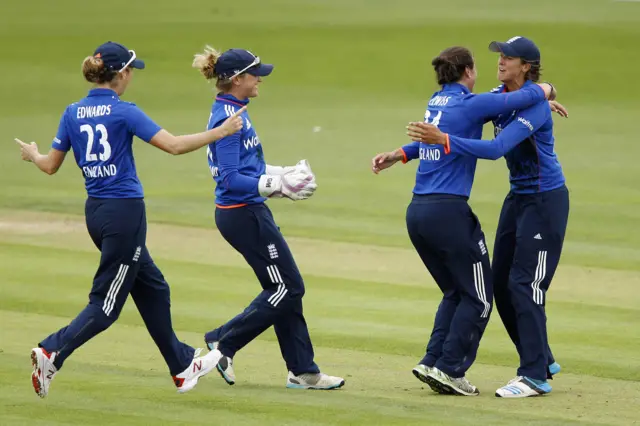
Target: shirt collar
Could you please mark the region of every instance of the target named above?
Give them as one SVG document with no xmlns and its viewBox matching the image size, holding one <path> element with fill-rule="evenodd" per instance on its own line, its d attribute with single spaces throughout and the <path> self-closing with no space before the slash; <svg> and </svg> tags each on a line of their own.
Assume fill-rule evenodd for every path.
<svg viewBox="0 0 640 426">
<path fill-rule="evenodd" d="M 88 94 L 88 97 L 99 96 L 111 96 L 117 99 L 119 99 L 118 95 L 117 94 L 114 90 L 105 88 L 94 88 L 96 89 L 91 89 Z"/>
<path fill-rule="evenodd" d="M 441 91 L 450 92 L 457 92 L 461 91 L 465 94 L 467 94 L 471 93 L 471 92 L 468 87 L 462 84 L 458 83 L 450 83 L 443 85 L 443 90 Z"/>
<path fill-rule="evenodd" d="M 222 101 L 240 106 L 241 108 L 249 103 L 249 99 L 240 100 L 229 94 L 219 93 L 216 97 L 216 101 Z"/>
</svg>

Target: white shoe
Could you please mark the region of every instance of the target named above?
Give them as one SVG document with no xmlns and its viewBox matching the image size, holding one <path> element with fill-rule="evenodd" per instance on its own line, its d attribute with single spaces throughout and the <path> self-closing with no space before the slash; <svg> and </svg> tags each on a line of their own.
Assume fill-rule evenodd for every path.
<svg viewBox="0 0 640 426">
<path fill-rule="evenodd" d="M 215 368 L 222 355 L 217 349 L 209 352 L 205 355 L 201 357 L 199 356 L 202 350 L 203 349 L 197 349 L 194 355 L 194 358 L 188 368 L 181 373 L 172 377 L 177 388 L 178 393 L 184 393 L 189 391 L 195 387 L 200 377 L 201 377 L 207 374 Z"/>
<path fill-rule="evenodd" d="M 470 383 L 466 377 L 454 378 L 448 375 L 435 367 L 427 374 L 427 382 L 433 390 L 441 394 L 449 394 L 465 396 L 475 396 L 479 395 L 479 391 L 474 385 Z"/>
<path fill-rule="evenodd" d="M 419 364 L 411 370 L 412 372 L 417 379 L 426 384 L 429 385 L 432 390 L 437 393 L 445 393 L 443 388 L 438 385 L 434 385 L 434 380 L 430 379 L 428 375 L 433 369 L 433 367 L 430 367 L 423 364 Z"/>
<path fill-rule="evenodd" d="M 429 372 L 431 372 L 432 368 L 423 364 L 417 364 L 412 370 L 413 375 L 422 382 L 427 383 L 426 378 Z"/>
<path fill-rule="evenodd" d="M 42 398 L 47 396 L 50 384 L 58 370 L 53 363 L 58 352 L 48 352 L 42 348 L 33 348 L 31 354 L 31 359 L 33 368 L 32 377 L 32 384 L 36 393 Z"/>
<path fill-rule="evenodd" d="M 552 390 L 551 386 L 545 381 L 536 380 L 521 376 L 518 376 L 511 380 L 504 386 L 496 390 L 495 396 L 505 398 L 521 398 L 534 396 L 538 396 L 550 393 Z"/>
<path fill-rule="evenodd" d="M 328 390 L 339 388 L 345 385 L 345 380 L 340 377 L 330 376 L 323 373 L 307 373 L 296 376 L 289 370 L 288 374 L 286 387 L 296 389 L 305 389 Z"/>
<path fill-rule="evenodd" d="M 229 357 L 223 355 L 221 359 L 218 362 L 216 366 L 217 370 L 221 377 L 225 380 L 227 384 L 231 385 L 235 384 L 235 376 L 233 368 L 233 359 Z"/>
<path fill-rule="evenodd" d="M 216 368 L 221 377 L 225 380 L 227 384 L 231 385 L 235 384 L 235 374 L 233 368 L 233 359 L 229 357 L 223 355 L 222 357 L 216 366 Z M 215 341 L 210 342 L 206 342 L 208 349 L 211 351 L 218 349 L 219 342 Z"/>
</svg>

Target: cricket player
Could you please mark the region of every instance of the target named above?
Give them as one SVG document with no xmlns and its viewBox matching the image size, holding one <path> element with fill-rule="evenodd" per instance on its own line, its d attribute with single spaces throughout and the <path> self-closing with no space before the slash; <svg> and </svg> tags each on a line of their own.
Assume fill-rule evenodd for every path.
<svg viewBox="0 0 640 426">
<path fill-rule="evenodd" d="M 210 144 L 208 151 L 208 161 L 216 186 L 215 192 L 216 202 L 215 220 L 220 233 L 231 246 L 242 254 L 255 273 L 262 287 L 262 291 L 245 310 L 221 326 L 205 334 L 204 338 L 209 348 L 221 358 L 216 367 L 227 384 L 234 385 L 233 358 L 237 352 L 267 329 L 273 325 L 288 372 L 286 387 L 302 389 L 335 389 L 344 386 L 345 379 L 322 374 L 314 361 L 314 353 L 303 311 L 302 298 L 305 292 L 303 280 L 288 246 L 265 202 L 267 198 L 286 198 L 296 201 L 309 198 L 317 187 L 313 173 L 305 159 L 292 167 L 274 167 L 265 163 L 262 145 L 248 114 L 242 111 L 243 125 L 241 131 Z M 248 104 L 250 99 L 258 96 L 258 85 L 273 71 L 273 65 L 261 63 L 260 58 L 243 49 L 230 49 L 221 54 L 208 46 L 204 52 L 195 56 L 193 66 L 201 71 L 207 80 L 215 80 L 218 93 L 212 106 L 208 129 L 215 129 Z"/>
<path fill-rule="evenodd" d="M 452 155 L 441 146 L 430 146 L 416 141 L 395 151 L 376 155 L 372 165 L 375 174 L 399 161 L 405 163 L 414 159 L 419 159 L 413 198 L 407 210 L 406 220 L 409 236 L 420 257 L 444 294 L 436 314 L 432 333 L 426 349 L 426 355 L 413 370 L 414 375 L 438 393 L 472 396 L 480 393 L 465 376 L 475 359 L 480 342 L 492 309 L 493 290 L 491 269 L 484 235 L 479 221 L 468 204 L 476 166 L 476 159 L 468 156 Z M 471 51 L 460 46 L 444 49 L 432 62 L 441 89 L 431 97 L 424 117 L 424 121 L 460 137 L 481 138 L 483 124 L 498 115 L 544 102 L 552 93 L 552 85 L 531 85 L 519 92 L 494 94 L 471 94 L 478 76 Z"/>
<path fill-rule="evenodd" d="M 182 393 L 192 390 L 200 377 L 212 370 L 220 359 L 213 352 L 199 358 L 199 351 L 179 341 L 172 328 L 169 287 L 146 247 L 147 226 L 143 190 L 137 175 L 132 149 L 134 135 L 169 154 L 182 154 L 193 151 L 241 129 L 243 108 L 235 111 L 217 128 L 191 135 L 174 136 L 159 126 L 134 104 L 120 100 L 133 77 L 133 69 L 143 69 L 145 65 L 134 52 L 117 43 L 109 42 L 101 45 L 81 64 L 85 80 L 95 84 L 86 97 L 66 107 L 50 151 L 45 156 L 39 153 L 35 142 L 28 144 L 16 139 L 21 146 L 22 159 L 33 162 L 42 172 L 55 174 L 72 148 L 77 165 L 82 171 L 88 196 L 85 208 L 87 230 L 101 254 L 100 263 L 94 278 L 88 304 L 70 324 L 44 339 L 30 352 L 33 368 L 32 383 L 36 393 L 43 398 L 48 394 L 51 381 L 62 367 L 66 359 L 80 346 L 112 325 L 117 319 L 129 295 L 133 298 L 149 332 L 165 360 L 178 391 Z"/>
<path fill-rule="evenodd" d="M 519 353 L 520 363 L 516 377 L 495 392 L 497 397 L 518 398 L 548 394 L 552 389 L 547 379 L 561 367 L 554 361 L 548 344 L 545 308 L 546 294 L 559 262 L 568 220 L 569 208 L 569 195 L 562 169 L 554 150 L 553 122 L 548 102 L 541 101 L 527 108 L 518 108 L 499 115 L 493 119 L 496 139 L 492 141 L 480 141 L 420 123 L 411 123 L 408 133 L 411 137 L 424 142 L 443 144 L 445 154 L 457 157 L 495 159 L 505 156 L 510 173 L 511 189 L 504 202 L 499 221 L 493 255 L 493 271 L 496 305 L 505 326 Z M 514 37 L 506 42 L 491 42 L 490 51 L 499 52 L 498 77 L 503 83 L 495 93 L 516 93 L 534 86 L 540 75 L 540 51 L 532 41 L 523 37 Z"/>
</svg>

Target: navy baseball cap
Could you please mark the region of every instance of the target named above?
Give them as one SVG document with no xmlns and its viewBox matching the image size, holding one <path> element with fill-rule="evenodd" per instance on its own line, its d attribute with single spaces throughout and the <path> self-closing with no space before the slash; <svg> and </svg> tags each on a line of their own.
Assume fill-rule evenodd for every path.
<svg viewBox="0 0 640 426">
<path fill-rule="evenodd" d="M 490 43 L 489 50 L 493 52 L 500 52 L 509 57 L 517 57 L 529 62 L 539 62 L 541 58 L 540 51 L 533 41 L 527 38 L 519 36 L 515 36 L 505 42 L 500 42 L 494 41 Z"/>
<path fill-rule="evenodd" d="M 118 43 L 109 41 L 99 46 L 94 53 L 94 57 L 102 59 L 107 68 L 113 71 L 123 71 L 125 68 L 130 67 L 138 69 L 145 69 L 145 63 L 141 60 L 137 58 L 135 51 L 127 49 L 126 47 Z"/>
<path fill-rule="evenodd" d="M 215 67 L 215 73 L 222 79 L 230 79 L 241 74 L 246 73 L 259 77 L 268 76 L 273 70 L 274 66 L 271 64 L 265 64 L 261 63 L 260 58 L 246 50 L 233 48 L 226 51 L 218 58 Z"/>
</svg>

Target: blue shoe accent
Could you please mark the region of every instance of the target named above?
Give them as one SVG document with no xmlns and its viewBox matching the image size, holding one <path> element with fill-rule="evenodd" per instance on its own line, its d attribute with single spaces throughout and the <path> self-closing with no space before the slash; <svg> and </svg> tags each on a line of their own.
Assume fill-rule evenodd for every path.
<svg viewBox="0 0 640 426">
<path fill-rule="evenodd" d="M 219 373 L 228 384 L 234 384 L 234 382 L 226 373 L 218 363 L 216 366 L 216 367 Z"/>
<path fill-rule="evenodd" d="M 287 383 L 286 387 L 288 388 L 295 389 L 306 389 L 306 387 L 305 386 L 291 383 Z"/>
<path fill-rule="evenodd" d="M 548 366 L 549 373 L 552 375 L 555 375 L 559 373 L 561 370 L 561 365 L 556 362 L 555 362 Z"/>
<path fill-rule="evenodd" d="M 534 379 L 527 377 L 523 377 L 523 378 L 531 388 L 536 390 L 537 391 L 541 394 L 551 393 L 552 389 L 551 385 L 545 380 L 540 380 Z"/>
</svg>

